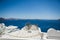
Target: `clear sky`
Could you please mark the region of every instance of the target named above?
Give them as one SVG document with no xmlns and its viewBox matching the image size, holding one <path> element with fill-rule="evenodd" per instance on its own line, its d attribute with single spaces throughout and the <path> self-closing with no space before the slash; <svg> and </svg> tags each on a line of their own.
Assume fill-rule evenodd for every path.
<svg viewBox="0 0 60 40">
<path fill-rule="evenodd" d="M 0 17 L 9 18 L 14 18 L 27 19 L 60 19 L 60 0 L 0 0 Z"/>
</svg>

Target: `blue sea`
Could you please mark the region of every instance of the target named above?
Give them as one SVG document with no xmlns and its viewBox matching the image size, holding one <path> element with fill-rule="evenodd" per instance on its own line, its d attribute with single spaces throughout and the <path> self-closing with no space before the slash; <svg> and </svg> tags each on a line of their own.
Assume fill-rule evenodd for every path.
<svg viewBox="0 0 60 40">
<path fill-rule="evenodd" d="M 25 25 L 25 24 L 29 22 L 29 23 L 38 25 L 38 27 L 40 27 L 42 32 L 48 32 L 46 31 L 50 28 L 53 28 L 57 30 L 60 30 L 60 20 L 40 20 L 32 19 L 28 19 L 24 20 L 26 19 L 22 19 L 20 20 L 5 20 L 1 22 L 0 23 L 5 23 L 6 27 L 7 26 L 11 25 L 18 26 L 19 29 L 23 28 Z"/>
</svg>

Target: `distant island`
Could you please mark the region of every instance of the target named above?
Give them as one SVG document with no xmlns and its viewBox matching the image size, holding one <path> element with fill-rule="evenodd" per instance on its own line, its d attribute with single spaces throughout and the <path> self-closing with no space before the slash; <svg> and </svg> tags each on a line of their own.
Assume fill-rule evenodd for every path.
<svg viewBox="0 0 60 40">
<path fill-rule="evenodd" d="M 58 20 L 60 20 L 59 18 Z"/>
<path fill-rule="evenodd" d="M 6 18 L 0 17 L 0 21 L 9 20 L 49 20 L 47 19 L 25 19 L 13 18 Z M 56 19 L 59 20 L 60 20 L 60 19 Z"/>
<path fill-rule="evenodd" d="M 0 21 L 3 20 L 42 20 L 40 19 L 25 19 L 13 18 L 4 18 L 0 17 Z"/>
</svg>

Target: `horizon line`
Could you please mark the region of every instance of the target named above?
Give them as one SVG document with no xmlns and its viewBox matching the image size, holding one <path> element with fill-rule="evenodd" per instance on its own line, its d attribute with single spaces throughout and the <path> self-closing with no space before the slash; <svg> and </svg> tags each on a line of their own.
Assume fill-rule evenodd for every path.
<svg viewBox="0 0 60 40">
<path fill-rule="evenodd" d="M 0 18 L 7 19 L 17 19 L 15 20 L 22 19 L 36 19 L 38 18 L 8 18 L 0 17 Z M 60 19 L 38 19 L 39 20 L 60 20 Z"/>
</svg>

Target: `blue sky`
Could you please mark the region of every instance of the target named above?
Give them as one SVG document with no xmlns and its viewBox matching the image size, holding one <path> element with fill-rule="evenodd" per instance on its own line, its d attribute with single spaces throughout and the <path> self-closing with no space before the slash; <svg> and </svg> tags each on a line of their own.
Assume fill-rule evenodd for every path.
<svg viewBox="0 0 60 40">
<path fill-rule="evenodd" d="M 0 0 L 0 17 L 9 18 L 14 18 L 27 19 L 60 19 L 60 0 Z"/>
</svg>

